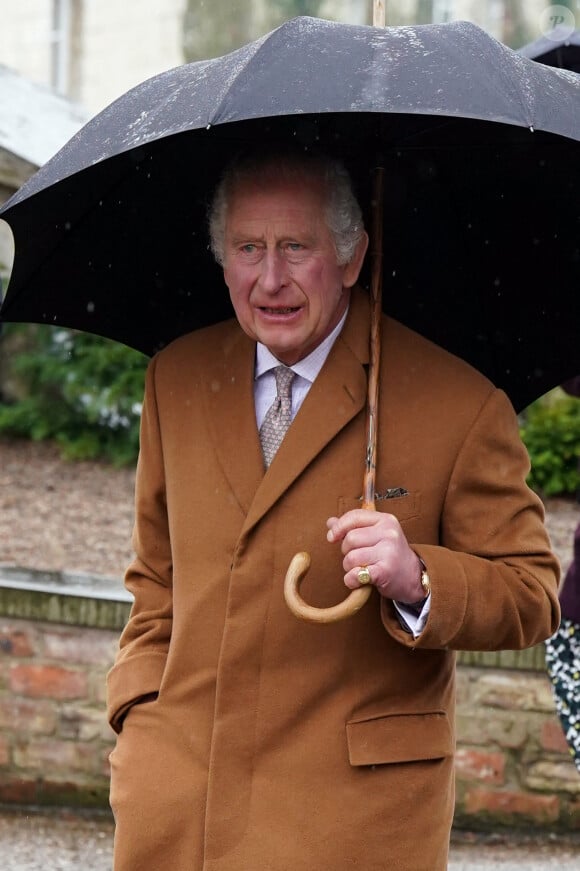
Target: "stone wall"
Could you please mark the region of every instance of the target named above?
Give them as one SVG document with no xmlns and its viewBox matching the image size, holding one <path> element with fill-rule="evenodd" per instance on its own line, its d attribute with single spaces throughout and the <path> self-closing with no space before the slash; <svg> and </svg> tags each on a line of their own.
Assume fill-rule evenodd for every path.
<svg viewBox="0 0 580 871">
<path fill-rule="evenodd" d="M 129 602 L 119 581 L 82 575 L 20 571 L 0 568 L 0 804 L 77 806 L 91 808 L 108 807 L 109 753 L 114 743 L 114 734 L 105 721 L 105 676 L 114 659 L 120 631 L 127 617 Z"/>
<path fill-rule="evenodd" d="M 104 677 L 114 658 L 118 636 L 128 614 L 129 602 L 119 580 L 55 573 L 22 572 L 0 568 L 0 804 L 70 805 L 106 809 L 109 776 L 108 755 L 115 741 L 104 715 Z M 580 777 L 570 757 L 554 708 L 549 681 L 545 673 L 543 645 L 525 652 L 465 653 L 459 657 L 457 722 L 458 728 L 456 826 L 468 829 L 495 830 L 505 826 L 549 832 L 580 832 Z"/>
<path fill-rule="evenodd" d="M 545 672 L 544 649 L 543 645 L 527 651 L 492 654 L 463 654 L 459 657 L 457 720 L 458 745 L 456 760 L 456 826 L 472 829 L 495 829 L 505 826 L 537 830 L 571 832 L 580 830 L 580 776 L 572 760 L 556 713 L 549 680 Z"/>
</svg>

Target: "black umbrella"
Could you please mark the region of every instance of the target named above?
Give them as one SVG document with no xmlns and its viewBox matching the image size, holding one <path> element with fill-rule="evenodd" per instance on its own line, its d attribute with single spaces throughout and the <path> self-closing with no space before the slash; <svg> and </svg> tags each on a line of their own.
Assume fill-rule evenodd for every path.
<svg viewBox="0 0 580 871">
<path fill-rule="evenodd" d="M 572 76 L 528 61 L 468 23 L 378 29 L 300 17 L 225 57 L 179 67 L 141 84 L 100 113 L 25 185 L 0 212 L 15 233 L 16 259 L 1 317 L 7 321 L 47 322 L 105 335 L 151 353 L 178 335 L 232 314 L 221 273 L 208 252 L 204 215 L 210 191 L 225 161 L 250 142 L 275 142 L 328 150 L 343 158 L 353 173 L 363 203 L 369 203 L 371 170 L 379 163 L 385 169 L 384 309 L 472 363 L 508 392 L 518 409 L 580 369 L 580 347 L 577 332 L 580 267 L 580 83 Z"/>
<path fill-rule="evenodd" d="M 547 65 L 580 73 L 580 30 L 575 30 L 571 32 L 557 28 L 534 41 L 518 49 L 518 53 L 525 57 Z"/>
</svg>

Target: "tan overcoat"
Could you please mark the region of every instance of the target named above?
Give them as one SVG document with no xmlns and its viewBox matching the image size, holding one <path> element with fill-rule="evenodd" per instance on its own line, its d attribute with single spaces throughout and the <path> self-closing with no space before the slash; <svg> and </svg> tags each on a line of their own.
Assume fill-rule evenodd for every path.
<svg viewBox="0 0 580 871">
<path fill-rule="evenodd" d="M 332 605 L 345 597 L 339 546 L 327 544 L 325 520 L 361 504 L 369 314 L 367 296 L 356 290 L 344 328 L 268 471 L 264 474 L 253 404 L 254 345 L 232 321 L 181 338 L 153 359 L 148 374 L 136 492 L 135 558 L 126 579 L 136 599 L 109 682 L 109 717 L 120 734 L 112 758 L 111 802 L 117 819 L 116 871 L 380 871 L 444 871 L 454 800 L 454 650 L 520 648 L 545 640 L 558 626 L 557 567 L 544 530 L 541 504 L 523 484 L 529 465 L 513 411 L 505 396 L 473 369 L 390 319 L 384 325 L 376 508 L 397 515 L 408 538 L 429 569 L 433 602 L 426 628 L 417 641 L 401 627 L 392 604 L 376 594 L 353 619 L 326 626 L 301 623 L 287 610 L 281 589 L 287 565 L 296 551 L 309 550 L 313 564 L 302 591 L 311 604 Z"/>
</svg>

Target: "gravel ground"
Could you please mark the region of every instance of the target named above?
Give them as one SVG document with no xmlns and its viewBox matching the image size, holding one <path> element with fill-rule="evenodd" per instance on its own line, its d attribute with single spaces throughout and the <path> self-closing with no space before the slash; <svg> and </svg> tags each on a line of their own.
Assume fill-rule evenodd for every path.
<svg viewBox="0 0 580 871">
<path fill-rule="evenodd" d="M 524 869 L 528 871 L 580 871 L 580 847 L 561 845 L 553 843 L 536 843 L 524 846 L 513 844 L 480 844 L 456 846 L 452 847 L 448 867 L 449 871 L 520 871 Z"/>
<path fill-rule="evenodd" d="M 64 813 L 48 815 L 44 814 L 0 813 L 0 855 L 2 859 L 2 868 L 11 871 L 111 871 L 112 857 L 113 825 L 109 820 L 75 816 Z M 458 842 L 452 843 L 448 871 L 521 871 L 522 867 L 530 871 L 577 871 L 580 867 L 580 848 L 579 844 L 533 841 L 520 843 L 512 839 L 471 836 L 461 833 Z"/>
<path fill-rule="evenodd" d="M 0 564 L 53 571 L 62 570 L 92 572 L 103 575 L 121 576 L 131 556 L 131 536 L 133 509 L 134 469 L 117 469 L 103 463 L 89 462 L 63 462 L 54 446 L 43 443 L 5 441 L 0 439 Z M 565 567 L 571 560 L 573 531 L 580 520 L 580 504 L 571 499 L 551 499 L 546 502 L 548 528 L 554 549 Z"/>
<path fill-rule="evenodd" d="M 118 469 L 100 462 L 64 462 L 53 445 L 23 441 L 7 441 L 0 439 L 0 563 L 32 569 L 79 571 L 121 577 L 131 556 L 131 536 L 133 509 L 134 469 Z"/>
<path fill-rule="evenodd" d="M 46 815 L 7 812 L 0 814 L 0 856 L 1 866 L 4 871 L 111 871 L 112 861 L 113 824 L 107 821 L 63 813 Z"/>
</svg>

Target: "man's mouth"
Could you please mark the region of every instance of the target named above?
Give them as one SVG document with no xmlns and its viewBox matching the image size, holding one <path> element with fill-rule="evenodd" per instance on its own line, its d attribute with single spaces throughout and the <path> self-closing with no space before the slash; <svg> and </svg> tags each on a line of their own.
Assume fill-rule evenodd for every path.
<svg viewBox="0 0 580 871">
<path fill-rule="evenodd" d="M 265 307 L 263 306 L 259 308 L 263 313 L 277 315 L 291 314 L 299 310 L 300 307 Z"/>
</svg>

